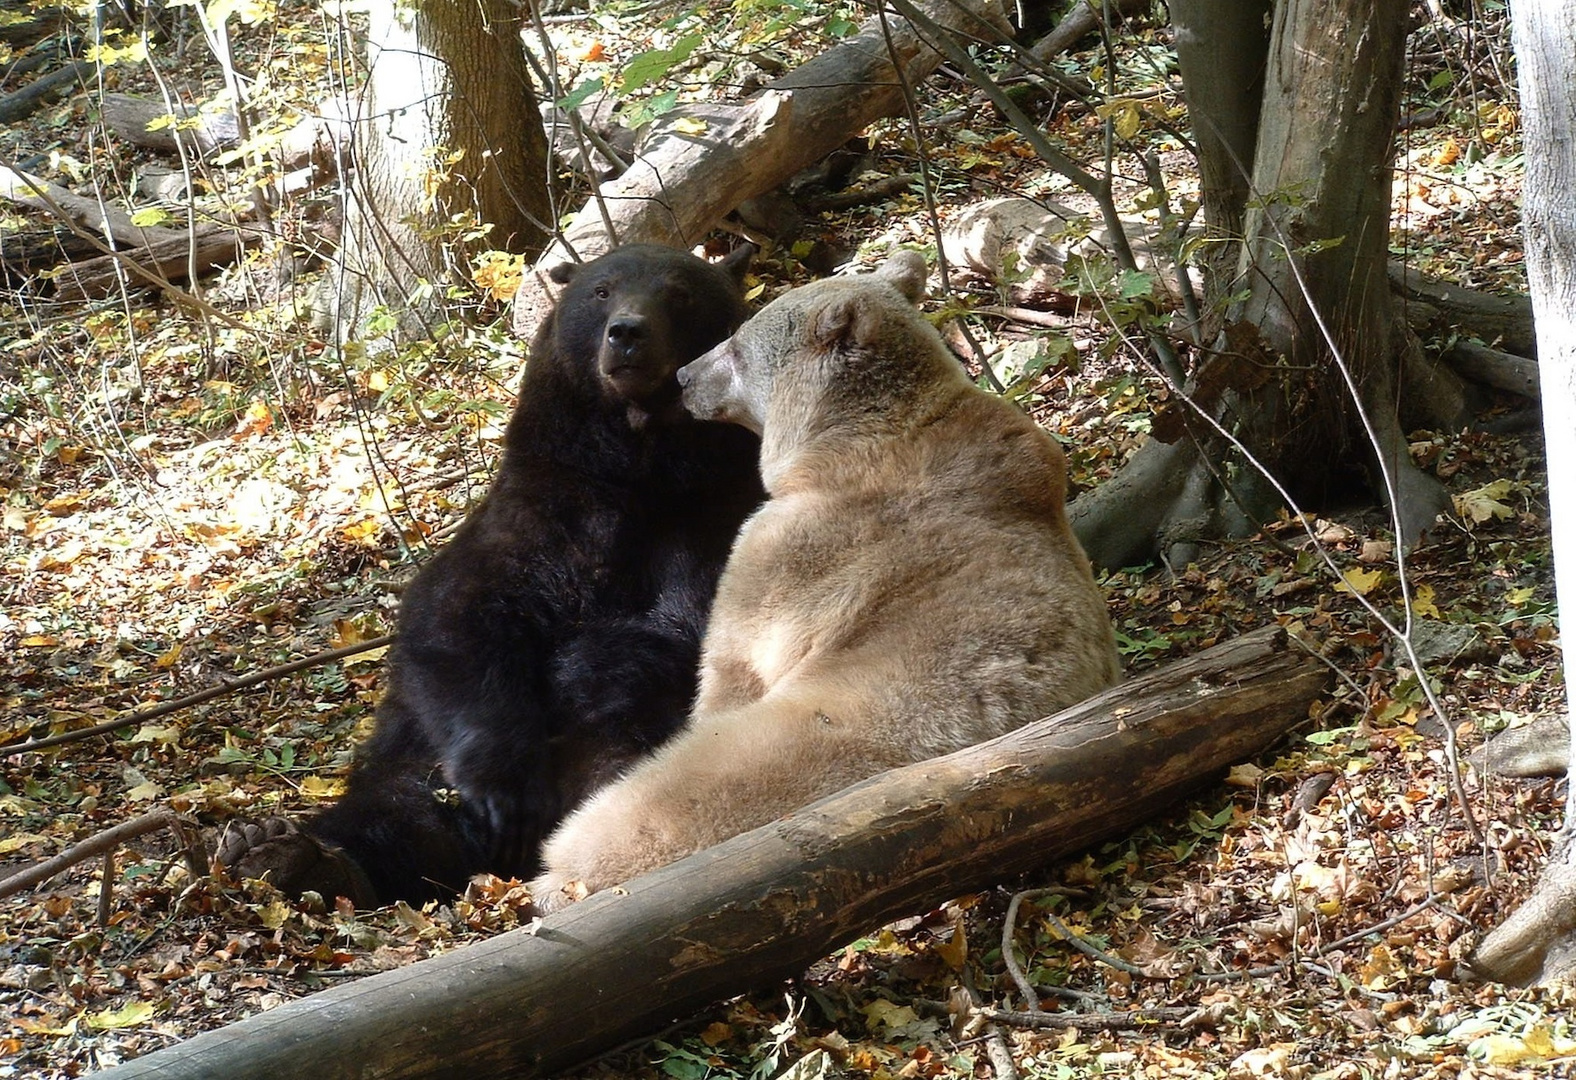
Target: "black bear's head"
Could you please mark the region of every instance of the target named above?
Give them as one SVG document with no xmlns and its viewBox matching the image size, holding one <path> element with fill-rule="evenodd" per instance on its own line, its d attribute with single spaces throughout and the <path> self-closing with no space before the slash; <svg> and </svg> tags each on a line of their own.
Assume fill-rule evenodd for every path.
<svg viewBox="0 0 1576 1080">
<path fill-rule="evenodd" d="M 744 321 L 743 278 L 754 249 L 746 246 L 714 265 L 684 251 L 659 245 L 640 244 L 621 247 L 584 265 L 565 264 L 554 269 L 549 276 L 566 287 L 555 308 L 554 351 L 560 361 L 594 366 L 594 376 L 605 395 L 645 408 L 677 400 L 676 371 L 729 336 Z"/>
</svg>

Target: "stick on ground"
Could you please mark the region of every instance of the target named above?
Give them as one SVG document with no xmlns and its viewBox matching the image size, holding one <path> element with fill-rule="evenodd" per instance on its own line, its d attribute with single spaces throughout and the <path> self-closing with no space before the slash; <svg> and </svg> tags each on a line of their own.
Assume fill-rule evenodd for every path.
<svg viewBox="0 0 1576 1080">
<path fill-rule="evenodd" d="M 83 740 L 141 723 L 302 670 L 328 663 L 390 644 L 394 639 L 393 635 L 384 635 L 376 638 L 309 656 L 232 680 L 224 680 L 217 686 L 110 721 L 90 727 L 25 741 L 0 748 L 0 758 Z"/>
</svg>

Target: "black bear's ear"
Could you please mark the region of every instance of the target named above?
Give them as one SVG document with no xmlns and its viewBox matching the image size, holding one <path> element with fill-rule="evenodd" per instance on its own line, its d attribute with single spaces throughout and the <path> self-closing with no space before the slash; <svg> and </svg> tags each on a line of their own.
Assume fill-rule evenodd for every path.
<svg viewBox="0 0 1576 1080">
<path fill-rule="evenodd" d="M 560 285 L 567 285 L 576 274 L 579 268 L 578 264 L 572 263 L 562 263 L 548 270 L 548 277 L 554 282 Z"/>
<path fill-rule="evenodd" d="M 758 247 L 752 243 L 746 242 L 732 252 L 717 264 L 722 269 L 742 285 L 747 271 L 755 254 L 759 251 Z"/>
<path fill-rule="evenodd" d="M 865 346 L 873 340 L 880 328 L 881 314 L 878 305 L 866 303 L 859 296 L 843 296 L 831 299 L 812 312 L 809 321 L 811 339 L 820 346 L 828 349 L 844 343 L 854 346 Z"/>
</svg>

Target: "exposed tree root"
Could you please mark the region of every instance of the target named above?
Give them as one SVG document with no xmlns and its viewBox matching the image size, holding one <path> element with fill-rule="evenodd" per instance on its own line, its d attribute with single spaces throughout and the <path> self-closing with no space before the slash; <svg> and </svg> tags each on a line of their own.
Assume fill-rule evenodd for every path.
<svg viewBox="0 0 1576 1080">
<path fill-rule="evenodd" d="M 1465 966 L 1464 974 L 1472 978 L 1521 986 L 1542 985 L 1569 980 L 1576 971 L 1576 847 L 1569 832 L 1552 856 L 1530 898 L 1481 942 Z"/>
</svg>

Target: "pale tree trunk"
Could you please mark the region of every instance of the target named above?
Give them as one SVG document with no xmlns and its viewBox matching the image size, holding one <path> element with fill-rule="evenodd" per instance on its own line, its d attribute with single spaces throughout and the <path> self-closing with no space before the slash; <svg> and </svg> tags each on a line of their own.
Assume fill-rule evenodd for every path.
<svg viewBox="0 0 1576 1080">
<path fill-rule="evenodd" d="M 357 337 L 370 310 L 386 306 L 406 333 L 426 332 L 442 320 L 444 286 L 467 277 L 469 255 L 487 249 L 534 253 L 542 247 L 552 222 L 547 147 L 520 37 L 522 7 L 507 0 L 375 0 L 370 9 L 367 55 L 369 73 L 356 128 L 356 171 L 347 188 L 342 251 L 325 284 L 324 309 L 338 338 Z M 484 235 L 466 237 L 466 222 L 490 225 Z"/>
<path fill-rule="evenodd" d="M 1213 230 L 1231 236 L 1240 220 L 1244 236 L 1235 273 L 1218 294 L 1248 293 L 1227 312 L 1227 326 L 1187 389 L 1301 503 L 1318 506 L 1365 485 L 1398 513 L 1403 541 L 1413 543 L 1447 503 L 1442 489 L 1411 465 L 1396 416 L 1386 268 L 1393 131 L 1399 108 L 1406 25 L 1406 5 L 1356 0 L 1278 0 L 1267 40 L 1262 36 L 1263 5 L 1187 0 L 1174 4 L 1187 93 L 1202 156 Z M 1144 445 L 1118 477 L 1075 502 L 1070 518 L 1093 561 L 1108 568 L 1130 565 L 1160 554 L 1175 565 L 1190 560 L 1199 541 L 1249 533 L 1284 505 L 1284 497 L 1204 422 L 1181 410 L 1182 420 Z M 1264 87 L 1254 129 L 1251 91 L 1262 40 Z M 1213 41 L 1231 42 L 1247 56 L 1221 57 Z M 1230 177 L 1251 159 L 1251 185 Z M 1337 353 L 1346 363 L 1352 385 L 1334 359 Z"/>
<path fill-rule="evenodd" d="M 1576 173 L 1576 7 L 1567 0 L 1517 0 L 1512 5 L 1514 43 L 1518 64 L 1526 163 L 1523 210 L 1526 261 L 1537 336 L 1557 591 L 1562 635 L 1576 637 L 1576 623 L 1566 616 L 1576 611 L 1576 429 L 1570 421 L 1576 414 L 1576 189 L 1571 186 Z M 1470 963 L 1471 975 L 1521 985 L 1554 982 L 1576 973 L 1576 817 L 1568 789 L 1575 772 L 1568 779 L 1566 819 L 1562 833 L 1532 897 L 1482 942 Z M 1574 747 L 1576 743 L 1576 666 L 1566 652 L 1564 668 Z"/>
</svg>

